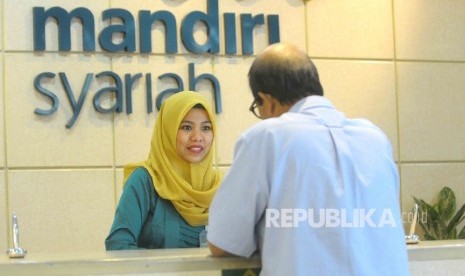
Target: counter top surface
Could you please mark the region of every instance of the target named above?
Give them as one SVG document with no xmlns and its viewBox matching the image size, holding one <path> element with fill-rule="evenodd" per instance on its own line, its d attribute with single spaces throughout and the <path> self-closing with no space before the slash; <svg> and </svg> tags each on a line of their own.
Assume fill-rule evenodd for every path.
<svg viewBox="0 0 465 276">
<path fill-rule="evenodd" d="M 79 253 L 28 253 L 25 258 L 9 258 L 6 253 L 0 256 L 0 270 L 7 275 L 27 275 L 32 271 L 36 274 L 59 275 L 75 275 L 77 270 L 81 274 L 121 274 L 128 273 L 132 274 L 152 272 L 208 271 L 215 270 L 253 268 L 260 267 L 260 257 L 253 257 L 249 259 L 235 257 L 219 258 L 211 257 L 208 248 L 191 248 L 189 249 L 138 250 L 110 251 Z M 410 262 L 416 261 L 465 259 L 465 240 L 448 240 L 444 241 L 421 241 L 417 244 L 407 246 Z"/>
<path fill-rule="evenodd" d="M 409 260 L 419 261 L 436 260 L 459 259 L 465 259 L 465 239 L 460 240 L 451 240 L 429 241 L 420 241 L 420 243 L 411 245 L 407 245 Z"/>
<path fill-rule="evenodd" d="M 255 268 L 260 267 L 260 260 L 257 256 L 249 259 L 235 257 L 217 258 L 211 257 L 208 248 L 190 248 L 188 249 L 137 250 L 110 251 L 106 252 L 70 253 L 63 254 L 57 253 L 29 253 L 23 258 L 9 258 L 6 253 L 0 257 L 0 271 L 2 271 L 2 275 L 28 275 L 32 272 L 36 275 L 78 275 L 121 274 L 133 274 L 174 272 L 193 271 L 210 271 L 214 270 Z"/>
</svg>

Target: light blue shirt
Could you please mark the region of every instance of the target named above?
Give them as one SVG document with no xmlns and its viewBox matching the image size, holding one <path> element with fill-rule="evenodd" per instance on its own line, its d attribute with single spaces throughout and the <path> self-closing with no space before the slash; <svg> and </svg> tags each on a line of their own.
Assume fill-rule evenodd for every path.
<svg viewBox="0 0 465 276">
<path fill-rule="evenodd" d="M 389 141 L 382 131 L 367 120 L 345 118 L 343 113 L 336 110 L 325 97 L 311 96 L 297 102 L 289 111 L 278 118 L 264 120 L 243 133 L 236 144 L 233 163 L 218 191 L 210 208 L 208 239 L 211 243 L 233 254 L 248 257 L 258 250 L 262 260 L 262 275 L 408 275 L 408 261 L 399 203 L 399 180 Z"/>
</svg>

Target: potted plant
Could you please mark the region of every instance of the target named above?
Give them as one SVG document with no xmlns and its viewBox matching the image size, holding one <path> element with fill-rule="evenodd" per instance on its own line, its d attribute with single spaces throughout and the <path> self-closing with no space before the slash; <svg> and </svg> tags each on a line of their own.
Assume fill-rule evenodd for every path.
<svg viewBox="0 0 465 276">
<path fill-rule="evenodd" d="M 416 204 L 418 204 L 419 216 L 427 218 L 424 220 L 419 220 L 419 223 L 424 232 L 424 238 L 427 240 L 463 239 L 465 239 L 465 225 L 459 232 L 459 225 L 465 218 L 465 203 L 456 213 L 456 198 L 454 192 L 449 187 L 445 187 L 440 191 L 438 202 L 432 205 L 428 204 L 424 200 L 413 197 Z"/>
</svg>

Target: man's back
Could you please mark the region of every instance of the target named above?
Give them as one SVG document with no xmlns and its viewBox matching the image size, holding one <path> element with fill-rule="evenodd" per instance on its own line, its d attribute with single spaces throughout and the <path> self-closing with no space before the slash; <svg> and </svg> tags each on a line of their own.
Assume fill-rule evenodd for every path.
<svg viewBox="0 0 465 276">
<path fill-rule="evenodd" d="M 222 184 L 224 191 L 213 201 L 211 216 L 215 217 L 215 210 L 221 204 L 225 210 L 235 199 L 226 200 L 220 195 L 229 193 L 247 194 L 244 205 L 228 216 L 233 224 L 245 218 L 248 209 L 251 224 L 255 223 L 255 237 L 247 237 L 247 230 L 235 229 L 228 231 L 221 245 L 227 250 L 230 242 L 239 239 L 257 244 L 262 257 L 262 274 L 268 275 L 408 275 L 408 266 L 398 199 L 398 178 L 389 142 L 379 129 L 365 120 L 349 120 L 333 108 L 324 97 L 312 96 L 300 101 L 287 113 L 278 118 L 267 119 L 243 134 L 236 147 L 234 164 L 240 163 L 249 164 L 233 166 Z M 245 247 L 232 248 L 232 253 L 246 256 L 253 248 Z M 256 167 L 250 168 L 250 159 L 255 159 Z M 249 224 L 248 219 L 243 223 L 242 228 Z"/>
<path fill-rule="evenodd" d="M 259 223 L 264 225 L 262 255 L 264 272 L 277 273 L 275 263 L 283 264 L 283 272 L 292 275 L 313 271 L 319 275 L 399 275 L 406 267 L 406 256 L 398 253 L 400 248 L 405 247 L 403 230 L 398 201 L 398 178 L 390 147 L 389 142 L 381 131 L 369 122 L 362 120 L 347 120 L 339 112 L 322 106 L 301 104 L 279 118 L 268 121 L 271 126 L 267 126 L 262 135 L 262 145 L 268 148 L 273 145 L 266 160 L 272 160 L 268 202 L 265 220 Z M 323 98 L 314 97 L 320 105 Z"/>
</svg>

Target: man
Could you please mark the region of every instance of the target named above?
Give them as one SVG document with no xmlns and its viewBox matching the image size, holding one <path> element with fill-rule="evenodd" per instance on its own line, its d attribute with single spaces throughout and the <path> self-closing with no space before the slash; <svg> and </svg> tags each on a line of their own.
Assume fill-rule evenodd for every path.
<svg viewBox="0 0 465 276">
<path fill-rule="evenodd" d="M 408 275 L 408 261 L 398 199 L 399 193 L 398 176 L 389 141 L 382 131 L 367 120 L 346 118 L 324 96 L 316 68 L 308 56 L 291 44 L 279 43 L 270 46 L 256 58 L 249 71 L 249 83 L 254 99 L 250 110 L 263 120 L 242 134 L 236 144 L 233 164 L 217 192 L 210 208 L 208 239 L 211 252 L 215 256 L 235 255 L 249 257 L 255 252 L 260 252 L 262 263 L 261 275 Z"/>
</svg>

